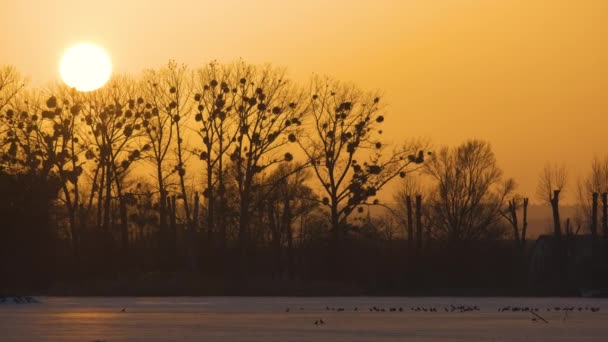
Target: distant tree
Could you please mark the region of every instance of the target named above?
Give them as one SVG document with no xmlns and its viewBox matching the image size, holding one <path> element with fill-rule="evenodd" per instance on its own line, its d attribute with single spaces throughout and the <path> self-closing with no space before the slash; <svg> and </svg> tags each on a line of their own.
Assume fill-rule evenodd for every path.
<svg viewBox="0 0 608 342">
<path fill-rule="evenodd" d="M 298 143 L 311 164 L 317 180 L 322 187 L 324 193 L 322 204 L 329 210 L 331 233 L 334 241 L 338 241 L 348 230 L 347 220 L 354 210 L 364 210 L 361 206 L 373 204 L 378 200 L 372 200 L 387 183 L 398 176 L 405 177 L 408 172 L 412 171 L 424 161 L 424 152 L 420 150 L 421 146 L 415 143 L 405 145 L 389 152 L 379 138 L 382 132 L 380 126 L 384 121 L 379 97 L 374 94 L 365 94 L 354 87 L 330 80 L 317 78 L 312 81 L 310 104 L 312 115 L 312 121 L 307 132 Z"/>
<path fill-rule="evenodd" d="M 261 191 L 267 218 L 267 225 L 270 232 L 271 242 L 275 255 L 277 274 L 282 273 L 283 267 L 282 256 L 284 245 L 286 245 L 287 257 L 287 272 L 291 278 L 294 274 L 294 224 L 301 217 L 307 215 L 318 207 L 318 200 L 312 188 L 305 184 L 309 180 L 311 175 L 308 169 L 303 164 L 280 164 L 264 181 Z"/>
<path fill-rule="evenodd" d="M 497 238 L 503 233 L 500 227 L 501 211 L 509 194 L 513 191 L 515 185 L 512 179 L 503 180 L 503 170 L 498 165 L 494 154 L 489 143 L 478 140 L 470 140 L 454 148 L 443 147 L 425 166 L 425 173 L 431 176 L 435 182 L 434 187 L 429 199 L 429 210 L 430 222 L 437 236 L 452 242 Z"/>
<path fill-rule="evenodd" d="M 608 237 L 608 222 L 606 218 L 606 198 L 608 191 L 608 156 L 602 159 L 596 157 L 592 160 L 591 169 L 587 175 L 583 179 L 578 182 L 577 187 L 578 206 L 577 211 L 578 218 L 584 226 L 589 227 L 593 236 L 597 235 L 598 201 L 602 200 L 602 229 L 604 237 Z"/>
<path fill-rule="evenodd" d="M 563 198 L 563 192 L 567 184 L 568 176 L 565 165 L 561 165 L 546 163 L 539 177 L 537 188 L 537 195 L 539 199 L 551 205 L 553 216 L 554 230 L 554 234 L 556 238 L 560 239 L 562 235 L 561 224 L 559 210 L 559 206 L 560 194 Z"/>
<path fill-rule="evenodd" d="M 502 212 L 503 217 L 510 223 L 513 229 L 513 237 L 518 247 L 523 250 L 525 247 L 528 222 L 527 223 L 528 205 L 529 201 L 528 197 L 522 198 L 519 196 L 513 196 L 507 203 L 507 205 Z M 519 213 L 521 209 L 522 215 L 521 226 L 520 224 Z"/>
<path fill-rule="evenodd" d="M 404 177 L 403 181 L 397 191 L 393 196 L 393 200 L 396 205 L 396 212 L 403 227 L 406 227 L 406 234 L 404 234 L 407 238 L 410 249 L 414 247 L 417 241 L 421 239 L 421 232 L 415 231 L 414 216 L 422 215 L 422 213 L 415 213 L 415 200 L 417 196 L 426 197 L 426 192 L 418 178 L 411 175 Z M 419 238 L 419 239 L 415 236 L 415 232 Z"/>
<path fill-rule="evenodd" d="M 0 111 L 1 113 L 4 109 L 19 92 L 25 87 L 25 83 L 21 76 L 13 66 L 0 66 Z"/>
</svg>

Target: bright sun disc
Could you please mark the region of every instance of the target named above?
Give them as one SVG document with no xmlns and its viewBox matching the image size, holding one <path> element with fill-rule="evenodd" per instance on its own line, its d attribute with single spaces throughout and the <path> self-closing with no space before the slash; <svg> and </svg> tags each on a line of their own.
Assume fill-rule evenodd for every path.
<svg viewBox="0 0 608 342">
<path fill-rule="evenodd" d="M 60 74 L 62 79 L 67 85 L 76 89 L 76 90 L 85 92 L 95 90 L 101 87 L 110 79 L 112 68 L 111 60 L 108 55 L 102 48 L 90 43 L 81 43 L 69 48 L 64 54 L 60 63 Z"/>
</svg>

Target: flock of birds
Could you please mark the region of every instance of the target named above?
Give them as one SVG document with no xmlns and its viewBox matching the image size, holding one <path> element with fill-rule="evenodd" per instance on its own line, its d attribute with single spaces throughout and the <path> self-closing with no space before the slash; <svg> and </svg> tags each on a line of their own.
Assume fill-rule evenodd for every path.
<svg viewBox="0 0 608 342">
<path fill-rule="evenodd" d="M 426 306 L 413 306 L 408 309 L 403 307 L 393 306 L 387 308 L 383 307 L 373 306 L 366 309 L 370 312 L 420 312 L 435 313 L 439 312 L 454 313 L 461 313 L 481 311 L 479 307 L 475 305 L 449 305 L 444 307 Z M 549 323 L 539 314 L 542 310 L 536 307 L 522 306 L 504 306 L 498 308 L 498 312 L 530 313 L 534 316 L 530 319 L 534 322 L 543 321 L 541 322 Z M 545 312 L 564 312 L 564 314 L 571 312 L 587 312 L 596 313 L 600 311 L 600 307 L 592 307 L 557 306 L 544 308 Z M 347 309 L 343 307 L 333 307 L 325 306 L 325 312 L 342 312 L 349 311 L 354 312 L 365 311 L 365 309 L 360 310 L 357 306 L 351 309 Z M 313 322 L 317 326 L 326 324 L 323 319 L 318 319 Z M 294 310 L 288 307 L 284 311 L 288 313 Z M 303 312 L 303 306 L 298 309 Z"/>
<path fill-rule="evenodd" d="M 572 312 L 576 311 L 581 312 L 586 311 L 594 313 L 601 311 L 599 307 L 576 307 L 572 306 L 568 307 L 561 307 L 557 306 L 555 307 L 549 307 L 544 310 L 547 312 L 552 312 L 550 311 L 561 312 Z M 498 309 L 498 312 L 537 312 L 542 311 L 538 308 L 532 307 L 523 306 L 525 307 L 511 306 L 506 306 Z"/>
<path fill-rule="evenodd" d="M 30 296 L 16 296 L 10 295 L 12 296 L 0 296 L 0 304 L 26 304 L 39 303 L 39 301 L 34 298 Z"/>
</svg>

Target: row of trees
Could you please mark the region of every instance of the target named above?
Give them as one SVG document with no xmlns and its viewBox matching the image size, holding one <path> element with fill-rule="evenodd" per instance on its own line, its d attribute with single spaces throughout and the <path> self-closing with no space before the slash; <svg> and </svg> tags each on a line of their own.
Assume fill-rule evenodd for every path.
<svg viewBox="0 0 608 342">
<path fill-rule="evenodd" d="M 293 240 L 293 220 L 324 207 L 328 214 L 329 234 L 336 245 L 349 231 L 348 219 L 363 206 L 373 204 L 372 198 L 392 179 L 412 171 L 423 162 L 423 146 L 414 142 L 388 148 L 380 141 L 384 110 L 375 94 L 365 93 L 350 85 L 324 78 L 315 78 L 306 92 L 287 79 L 285 71 L 269 66 L 255 66 L 240 62 L 225 65 L 213 63 L 194 71 L 172 62 L 163 68 L 147 71 L 139 78 L 117 77 L 99 91 L 80 93 L 56 84 L 43 91 L 22 89 L 20 77 L 13 68 L 3 68 L 2 88 L 0 166 L 3 173 L 36 175 L 43 179 L 57 178 L 59 182 L 58 228 L 63 229 L 76 261 L 80 259 L 84 234 L 93 231 L 111 235 L 120 247 L 118 252 L 126 261 L 138 231 L 140 235 L 157 234 L 166 267 L 173 267 L 177 235 L 187 236 L 185 250 L 189 269 L 197 269 L 202 251 L 216 249 L 223 253 L 230 244 L 245 256 L 253 245 L 269 236 L 275 247 Z"/>
<path fill-rule="evenodd" d="M 525 250 L 528 199 L 515 194 L 515 181 L 505 178 L 487 141 L 470 140 L 457 147 L 443 147 L 432 153 L 424 140 L 409 140 L 394 146 L 382 141 L 382 127 L 386 111 L 378 94 L 361 91 L 352 85 L 320 77 L 313 78 L 306 89 L 291 82 L 283 69 L 240 62 L 229 64 L 211 63 L 195 71 L 172 62 L 161 68 L 146 71 L 138 77 L 118 76 L 100 90 L 83 94 L 57 84 L 42 90 L 27 88 L 15 68 L 3 67 L 0 71 L 0 172 L 4 177 L 35 180 L 53 208 L 45 228 L 54 232 L 55 244 L 68 250 L 61 264 L 71 274 L 100 275 L 115 272 L 186 269 L 211 274 L 225 274 L 236 270 L 242 276 L 256 268 L 256 255 L 271 254 L 270 274 L 303 275 L 307 260 L 321 250 L 322 276 L 330 277 L 363 250 L 356 245 L 365 240 L 386 251 L 396 234 L 410 241 L 402 248 L 418 255 L 434 241 L 453 246 L 474 241 L 497 242 L 505 238 L 515 240 L 518 253 Z M 548 167 L 539 186 L 543 195 L 557 210 L 566 175 Z M 594 164 L 594 175 L 580 186 L 581 200 L 585 193 L 602 191 L 601 166 Z M 378 193 L 395 179 L 403 179 L 391 205 L 379 201 Z M 388 214 L 369 214 L 374 207 L 386 207 Z M 3 207 L 16 206 L 9 196 Z M 19 230 L 20 219 L 16 217 L 12 230 Z"/>
</svg>

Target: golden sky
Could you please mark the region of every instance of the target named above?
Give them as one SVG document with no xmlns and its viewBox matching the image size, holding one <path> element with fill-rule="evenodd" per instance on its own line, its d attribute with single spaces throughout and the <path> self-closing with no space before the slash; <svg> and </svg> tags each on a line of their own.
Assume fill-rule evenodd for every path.
<svg viewBox="0 0 608 342">
<path fill-rule="evenodd" d="M 253 63 L 267 62 L 288 67 L 293 78 L 304 83 L 313 72 L 355 82 L 360 88 L 383 91 L 388 106 L 386 137 L 395 142 L 407 136 L 429 137 L 435 144 L 455 144 L 473 136 L 491 141 L 503 170 L 519 183 L 521 193 L 533 196 L 537 178 L 545 162 L 565 162 L 569 169 L 572 183 L 588 168 L 593 155 L 608 155 L 608 73 L 608 0 L 315 0 L 297 1 L 275 0 L 240 1 L 178 0 L 159 1 L 131 0 L 0 0 L 0 64 L 13 64 L 35 84 L 41 84 L 58 78 L 58 63 L 63 50 L 79 41 L 92 41 L 104 47 L 111 55 L 117 72 L 134 72 L 166 63 L 171 58 L 194 67 L 213 59 L 231 61 L 240 58 Z"/>
</svg>

